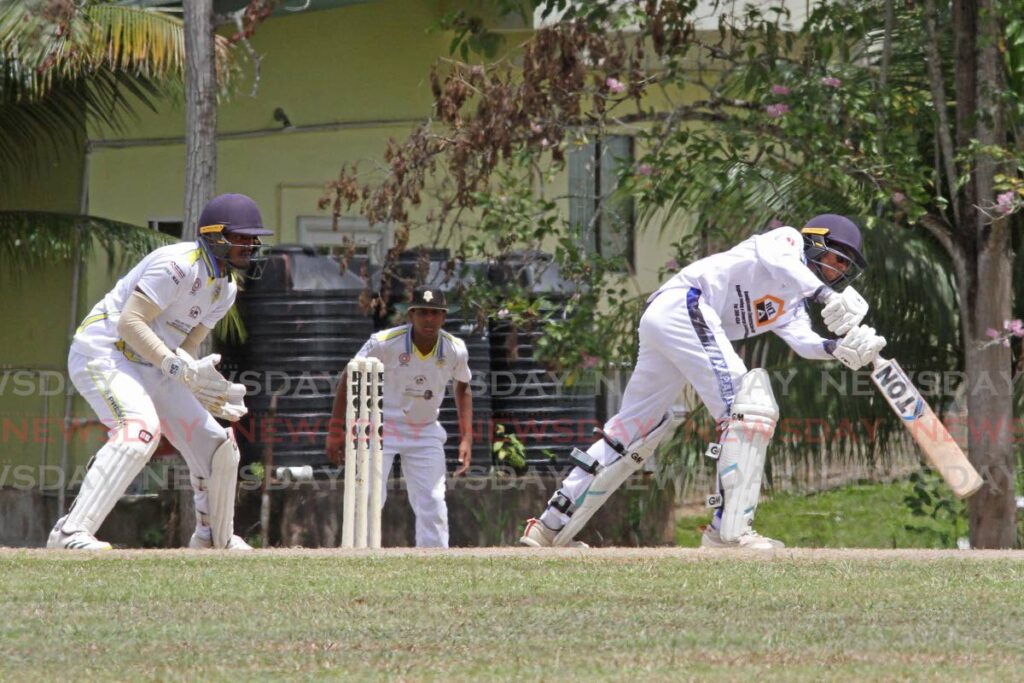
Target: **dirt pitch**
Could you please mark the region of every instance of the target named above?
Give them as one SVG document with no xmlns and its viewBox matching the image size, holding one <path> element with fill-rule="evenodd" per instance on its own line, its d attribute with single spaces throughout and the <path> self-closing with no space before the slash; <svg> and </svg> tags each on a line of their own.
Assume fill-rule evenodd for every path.
<svg viewBox="0 0 1024 683">
<path fill-rule="evenodd" d="M 272 557 L 363 558 L 367 557 L 474 558 L 562 559 L 566 561 L 584 559 L 613 561 L 674 559 L 689 562 L 712 560 L 764 561 L 771 560 L 816 561 L 852 561 L 911 560 L 928 561 L 951 560 L 1011 560 L 1024 561 L 1024 550 L 953 550 L 931 549 L 786 548 L 773 551 L 744 551 L 665 547 L 635 548 L 618 547 L 577 549 L 564 548 L 538 549 L 515 547 L 429 549 L 405 548 L 386 548 L 378 550 L 346 550 L 335 548 L 280 548 L 258 549 L 250 553 L 222 551 L 198 551 L 187 549 L 119 549 L 103 552 L 65 552 L 36 548 L 20 548 L 0 547 L 0 559 L 16 553 L 50 559 L 128 558 L 139 557 L 211 556 L 224 555 L 239 559 L 247 557 Z"/>
</svg>

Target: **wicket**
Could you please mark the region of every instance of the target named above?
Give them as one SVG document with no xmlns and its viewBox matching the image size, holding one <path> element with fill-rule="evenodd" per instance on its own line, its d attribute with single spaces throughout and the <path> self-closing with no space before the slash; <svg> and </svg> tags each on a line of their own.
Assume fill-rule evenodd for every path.
<svg viewBox="0 0 1024 683">
<path fill-rule="evenodd" d="M 356 358 L 347 364 L 348 389 L 346 411 L 345 469 L 342 540 L 342 548 L 381 548 L 381 498 L 383 483 L 383 419 L 382 414 L 384 371 L 383 363 L 377 358 Z"/>
</svg>

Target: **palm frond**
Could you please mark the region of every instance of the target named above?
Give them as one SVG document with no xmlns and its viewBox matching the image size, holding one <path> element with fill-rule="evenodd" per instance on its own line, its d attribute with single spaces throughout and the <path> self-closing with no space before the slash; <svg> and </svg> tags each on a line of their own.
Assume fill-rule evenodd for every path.
<svg viewBox="0 0 1024 683">
<path fill-rule="evenodd" d="M 40 144 L 57 148 L 81 143 L 86 118 L 112 130 L 121 130 L 137 106 L 153 108 L 157 96 L 183 88 L 185 63 L 184 28 L 181 17 L 165 9 L 109 3 L 87 3 L 58 18 L 43 10 L 45 2 L 0 3 L 0 161 L 6 175 L 25 166 L 25 159 L 33 159 Z M 233 68 L 231 47 L 226 38 L 217 35 L 215 45 L 219 84 L 226 88 Z"/>
<path fill-rule="evenodd" d="M 41 11 L 42 2 L 11 3 L 0 9 L 0 54 L 5 61 L 17 62 L 21 82 L 21 96 L 33 99 L 42 97 L 56 85 L 101 71 L 122 72 L 147 81 L 183 80 L 185 66 L 184 27 L 182 17 L 161 7 L 146 7 L 109 3 L 93 3 L 74 10 L 70 15 L 58 18 Z M 226 83 L 231 57 L 231 44 L 222 36 L 216 36 L 214 43 L 220 83 Z"/>
<path fill-rule="evenodd" d="M 57 262 L 73 262 L 77 250 L 83 261 L 91 256 L 96 246 L 102 247 L 107 253 L 109 267 L 113 268 L 137 260 L 154 249 L 174 241 L 171 237 L 157 231 L 99 217 L 57 213 L 26 211 L 0 212 L 0 262 L 5 270 L 16 275 L 24 274 L 36 267 Z"/>
</svg>

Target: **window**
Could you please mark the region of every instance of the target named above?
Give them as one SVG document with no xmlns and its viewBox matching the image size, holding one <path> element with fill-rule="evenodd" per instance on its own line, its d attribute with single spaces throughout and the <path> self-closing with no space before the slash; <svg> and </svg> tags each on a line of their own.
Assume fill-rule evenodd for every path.
<svg viewBox="0 0 1024 683">
<path fill-rule="evenodd" d="M 629 136 L 609 136 L 591 140 L 573 147 L 569 155 L 569 222 L 576 228 L 585 247 L 592 252 L 607 258 L 621 257 L 630 268 L 634 267 L 634 210 L 632 197 L 617 194 L 619 182 L 618 173 L 622 165 L 631 166 L 634 158 L 633 138 Z"/>
<path fill-rule="evenodd" d="M 158 218 L 148 220 L 148 227 L 178 239 L 183 239 L 183 220 L 180 218 Z"/>
<path fill-rule="evenodd" d="M 299 216 L 298 221 L 298 240 L 303 244 L 311 245 L 320 253 L 332 256 L 341 256 L 353 241 L 355 245 L 355 254 L 366 257 L 371 265 L 379 265 L 383 263 L 387 252 L 391 245 L 391 229 L 384 225 L 370 225 L 364 217 L 339 217 L 337 231 L 333 230 L 331 217 L 317 216 Z"/>
</svg>

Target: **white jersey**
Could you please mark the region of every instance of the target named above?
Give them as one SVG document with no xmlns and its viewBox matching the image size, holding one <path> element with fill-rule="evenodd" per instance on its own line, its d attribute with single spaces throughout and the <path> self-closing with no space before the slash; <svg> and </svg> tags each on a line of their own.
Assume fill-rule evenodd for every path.
<svg viewBox="0 0 1024 683">
<path fill-rule="evenodd" d="M 156 335 L 172 350 L 177 349 L 191 330 L 199 324 L 211 328 L 224 316 L 234 303 L 237 287 L 225 273 L 221 271 L 204 246 L 197 242 L 187 242 L 162 247 L 150 253 L 117 283 L 92 310 L 79 327 L 72 341 L 72 349 L 85 356 L 95 358 L 123 355 L 132 361 L 149 365 L 119 338 L 117 327 L 120 313 L 133 292 L 138 289 L 156 304 L 162 311 L 150 324 Z"/>
<path fill-rule="evenodd" d="M 466 345 L 462 340 L 444 331 L 440 332 L 435 348 L 428 354 L 421 354 L 412 342 L 412 326 L 408 324 L 379 332 L 371 336 L 357 354 L 358 358 L 375 357 L 384 363 L 384 384 L 383 417 L 385 424 L 385 439 L 391 435 L 414 441 L 420 436 L 436 436 L 443 432 L 437 422 L 439 411 L 448 383 L 453 380 L 468 383 L 471 379 Z"/>
<path fill-rule="evenodd" d="M 722 328 L 729 340 L 742 339 L 769 331 L 773 331 L 801 356 L 816 359 L 830 359 L 834 342 L 823 338 L 812 330 L 805 303 L 807 299 L 817 299 L 829 290 L 806 265 L 802 235 L 793 227 L 780 227 L 763 234 L 752 236 L 729 250 L 699 260 L 687 266 L 664 284 L 651 298 L 668 289 L 684 288 L 698 290 L 701 301 L 715 310 L 721 320 Z"/>
</svg>

